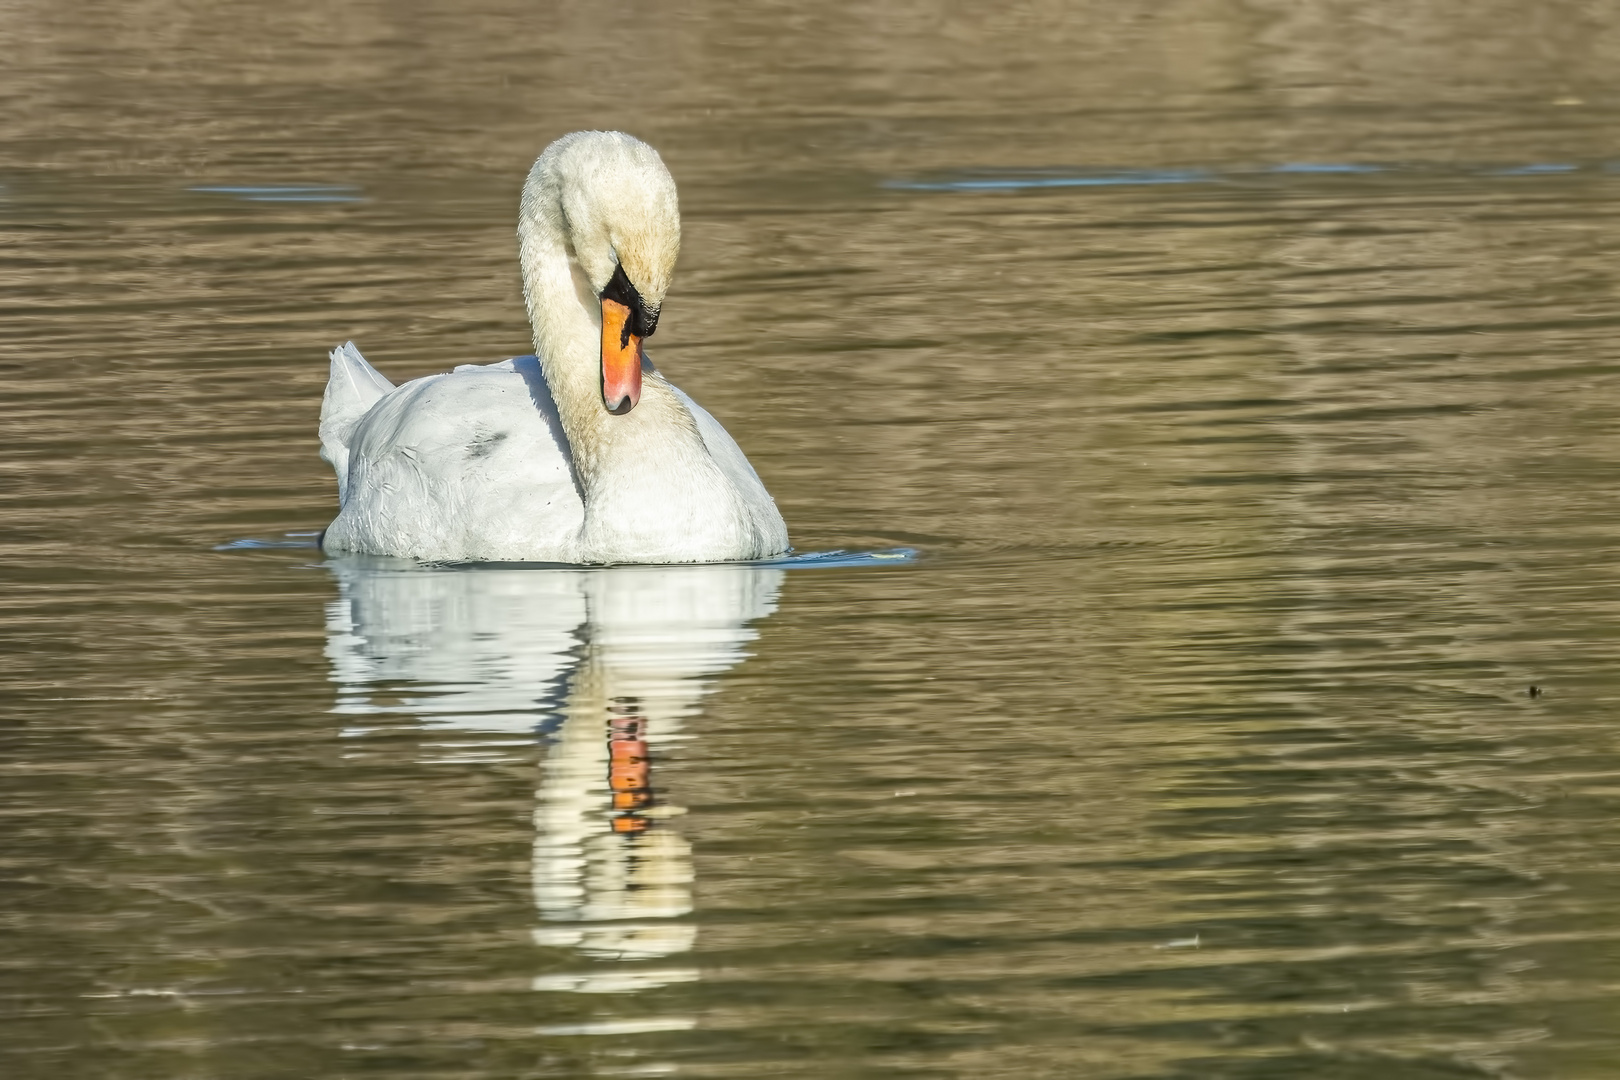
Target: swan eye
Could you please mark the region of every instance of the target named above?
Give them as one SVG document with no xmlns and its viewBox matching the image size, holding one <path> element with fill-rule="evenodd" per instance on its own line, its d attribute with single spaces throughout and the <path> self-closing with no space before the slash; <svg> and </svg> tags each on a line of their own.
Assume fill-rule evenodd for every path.
<svg viewBox="0 0 1620 1080">
<path fill-rule="evenodd" d="M 649 310 L 621 265 L 616 265 L 613 276 L 599 295 L 599 299 L 619 302 L 630 310 L 631 315 L 626 324 L 628 331 L 642 338 L 650 337 L 654 333 L 658 319 L 658 309 Z"/>
</svg>

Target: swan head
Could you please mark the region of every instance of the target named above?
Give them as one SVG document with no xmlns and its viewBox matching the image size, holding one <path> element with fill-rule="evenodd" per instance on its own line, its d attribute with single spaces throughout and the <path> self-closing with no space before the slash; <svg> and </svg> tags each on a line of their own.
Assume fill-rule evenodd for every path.
<svg viewBox="0 0 1620 1080">
<path fill-rule="evenodd" d="M 573 260 L 588 283 L 601 319 L 602 404 L 610 413 L 624 414 L 634 407 L 640 396 L 643 339 L 654 333 L 680 248 L 679 210 L 674 181 L 657 152 L 646 143 L 620 132 L 584 131 L 565 136 L 548 146 L 537 161 L 525 189 L 524 214 L 554 215 Z"/>
</svg>

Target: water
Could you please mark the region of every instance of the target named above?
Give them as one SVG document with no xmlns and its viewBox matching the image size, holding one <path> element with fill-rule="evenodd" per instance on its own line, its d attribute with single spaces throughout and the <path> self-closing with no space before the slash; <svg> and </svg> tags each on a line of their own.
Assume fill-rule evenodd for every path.
<svg viewBox="0 0 1620 1080">
<path fill-rule="evenodd" d="M 1614 350 L 1620 257 L 1619 21 L 1574 3 L 1031 5 L 974 12 L 945 5 L 384 5 L 43 5 L 0 7 L 0 410 L 7 439 L 0 461 L 0 1072 L 9 1077 L 925 1077 L 1270 1078 L 1609 1077 L 1620 1051 L 1620 871 L 1620 677 L 1620 369 Z M 516 185 L 549 138 L 588 125 L 631 129 L 661 148 L 681 188 L 686 245 L 652 355 L 728 426 L 778 498 L 799 552 L 917 553 L 887 562 L 578 571 L 327 561 L 307 545 L 335 503 L 314 435 L 328 347 L 351 337 L 393 379 L 528 351 L 512 241 Z"/>
</svg>

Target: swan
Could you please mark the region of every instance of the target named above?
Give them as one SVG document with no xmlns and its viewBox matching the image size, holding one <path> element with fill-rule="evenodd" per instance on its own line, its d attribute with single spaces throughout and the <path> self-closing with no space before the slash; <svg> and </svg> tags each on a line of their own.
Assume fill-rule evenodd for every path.
<svg viewBox="0 0 1620 1080">
<path fill-rule="evenodd" d="M 323 457 L 337 473 L 340 510 L 320 541 L 324 550 L 447 562 L 536 561 L 578 564 L 715 562 L 761 558 L 786 552 L 789 538 L 782 517 L 748 460 L 721 424 L 651 366 L 641 344 L 656 328 L 681 242 L 675 182 L 654 148 L 622 132 L 584 131 L 560 137 L 540 154 L 523 186 L 517 232 L 524 295 L 536 354 L 487 365 L 465 365 L 396 386 L 370 366 L 351 341 L 332 351 L 319 428 Z"/>
</svg>

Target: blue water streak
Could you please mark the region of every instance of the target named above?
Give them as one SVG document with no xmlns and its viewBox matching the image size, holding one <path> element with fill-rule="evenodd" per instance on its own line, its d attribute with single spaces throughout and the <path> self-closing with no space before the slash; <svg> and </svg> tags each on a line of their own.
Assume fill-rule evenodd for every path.
<svg viewBox="0 0 1620 1080">
<path fill-rule="evenodd" d="M 875 551 L 850 551 L 839 549 L 823 552 L 790 553 L 782 556 L 752 561 L 748 565 L 772 566 L 789 569 L 804 568 L 824 568 L 893 565 L 917 562 L 920 554 L 917 549 L 906 547 L 897 547 Z"/>
<path fill-rule="evenodd" d="M 1137 171 L 1088 175 L 1013 176 L 931 180 L 897 180 L 884 182 L 885 187 L 902 190 L 933 191 L 983 191 L 1115 186 L 1194 183 L 1214 179 L 1213 174 L 1203 170 L 1179 170 L 1175 171 Z"/>
<path fill-rule="evenodd" d="M 243 538 L 214 546 L 212 550 L 219 551 L 237 550 L 318 549 L 322 531 L 312 532 L 289 532 L 278 538 Z"/>
<path fill-rule="evenodd" d="M 194 186 L 187 190 L 195 193 L 227 195 L 242 201 L 259 202 L 311 202 L 348 203 L 364 201 L 359 188 L 351 185 L 219 185 L 215 186 Z"/>
<path fill-rule="evenodd" d="M 993 171 L 980 169 L 932 177 L 882 180 L 881 187 L 893 190 L 932 192 L 989 192 L 1177 184 L 1232 183 L 1275 177 L 1340 177 L 1396 174 L 1414 176 L 1451 177 L 1540 177 L 1587 173 L 1610 175 L 1620 170 L 1620 163 L 1581 164 L 1565 162 L 1537 162 L 1508 166 L 1491 165 L 1435 166 L 1430 165 L 1300 161 L 1248 167 L 1127 170 L 1046 169 Z"/>
</svg>

